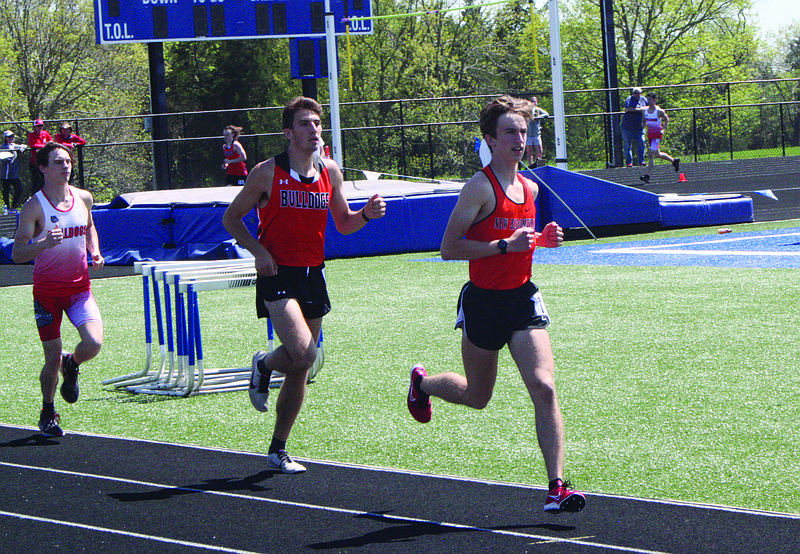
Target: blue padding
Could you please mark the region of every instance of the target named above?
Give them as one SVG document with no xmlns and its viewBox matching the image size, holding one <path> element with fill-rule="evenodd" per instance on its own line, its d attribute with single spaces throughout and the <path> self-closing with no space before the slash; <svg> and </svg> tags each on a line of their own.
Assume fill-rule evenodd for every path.
<svg viewBox="0 0 800 554">
<path fill-rule="evenodd" d="M 538 230 L 551 221 L 556 221 L 562 228 L 578 228 L 582 226 L 564 205 L 565 202 L 588 227 L 637 224 L 659 222 L 661 218 L 658 195 L 607 181 L 550 166 L 545 166 L 532 171 L 561 198 L 562 202 L 528 171 L 522 173 L 539 185 L 539 196 L 537 202 L 537 226 Z"/>
<path fill-rule="evenodd" d="M 98 232 L 101 251 L 108 264 L 126 265 L 144 259 L 162 259 L 156 257 L 172 239 L 172 225 L 164 221 L 171 216 L 169 206 L 162 207 L 146 207 L 134 209 L 95 209 L 91 212 Z"/>
<path fill-rule="evenodd" d="M 385 217 L 370 222 L 357 232 L 350 235 L 343 235 L 337 231 L 330 215 L 326 232 L 326 258 L 351 257 L 419 251 L 438 250 L 448 219 L 457 199 L 457 194 L 441 194 L 406 197 L 385 198 L 387 208 Z M 351 208 L 358 211 L 364 203 L 351 203 Z"/>
<path fill-rule="evenodd" d="M 13 246 L 13 240 L 5 237 L 0 237 L 0 264 L 10 264 L 14 263 L 11 257 Z"/>
<path fill-rule="evenodd" d="M 741 196 L 730 196 L 718 197 L 701 195 L 694 199 L 690 197 L 681 197 L 677 199 L 663 198 L 660 204 L 662 215 L 662 226 L 667 227 L 681 227 L 715 225 L 751 222 L 754 221 L 753 203 L 751 197 Z"/>
<path fill-rule="evenodd" d="M 249 257 L 249 253 L 235 245 L 221 223 L 226 204 L 205 202 L 201 204 L 174 203 L 161 205 L 139 204 L 117 209 L 99 207 L 92 211 L 98 231 L 102 252 L 108 264 L 129 264 L 141 260 L 171 260 Z M 590 227 L 654 223 L 669 227 L 735 223 L 753 220 L 752 200 L 748 197 L 732 196 L 714 201 L 695 199 L 679 202 L 663 200 L 655 194 L 549 166 L 533 170 Z M 345 236 L 338 232 L 330 215 L 326 235 L 326 258 L 336 258 L 438 250 L 449 216 L 457 201 L 458 193 L 446 193 L 388 197 L 386 217 L 369 223 L 357 233 Z M 539 230 L 550 221 L 557 221 L 563 228 L 580 228 L 581 224 L 549 189 L 539 182 L 537 226 Z M 258 224 L 254 210 L 243 220 L 254 235 Z M 10 259 L 10 244 L 1 244 L 0 263 L 4 255 Z M 362 208 L 364 200 L 352 202 L 351 208 L 355 210 Z M 223 193 L 233 194 L 227 187 Z M 173 191 L 183 198 L 181 191 Z"/>
<path fill-rule="evenodd" d="M 156 260 L 163 261 L 195 259 L 210 259 L 248 257 L 248 252 L 236 246 L 222 224 L 222 216 L 227 206 L 166 205 L 159 207 L 147 206 L 116 209 L 99 208 L 92 211 L 94 221 L 98 231 L 101 250 L 108 265 L 130 265 L 136 261 Z M 253 211 L 244 218 L 247 227 L 254 233 L 257 225 L 257 214 Z"/>
</svg>

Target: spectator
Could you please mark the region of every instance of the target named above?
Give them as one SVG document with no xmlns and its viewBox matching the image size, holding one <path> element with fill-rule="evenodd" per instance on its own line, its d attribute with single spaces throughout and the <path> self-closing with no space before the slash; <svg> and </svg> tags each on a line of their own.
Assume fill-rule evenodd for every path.
<svg viewBox="0 0 800 554">
<path fill-rule="evenodd" d="M 621 132 L 623 139 L 623 150 L 627 166 L 632 168 L 633 162 L 633 154 L 632 147 L 635 143 L 637 150 L 638 166 L 645 166 L 645 145 L 643 135 L 643 129 L 642 114 L 647 104 L 644 98 L 642 98 L 642 89 L 638 87 L 633 87 L 630 95 L 625 101 L 624 110 L 621 123 Z"/>
<path fill-rule="evenodd" d="M 543 160 L 543 148 L 542 144 L 540 122 L 550 116 L 547 112 L 538 106 L 538 99 L 535 95 L 531 100 L 532 104 L 531 118 L 528 124 L 526 146 L 527 157 L 529 166 L 534 163 L 534 151 L 537 166 L 540 165 L 540 160 Z"/>
<path fill-rule="evenodd" d="M 62 144 L 73 150 L 77 146 L 82 146 L 86 144 L 86 140 L 77 135 L 72 133 L 72 128 L 70 124 L 66 122 L 61 124 L 59 132 L 53 140 L 57 143 Z"/>
<path fill-rule="evenodd" d="M 15 135 L 11 130 L 5 130 L 3 142 L 0 146 L 0 173 L 2 177 L 3 187 L 3 199 L 7 209 L 16 209 L 22 195 L 22 184 L 19 177 L 19 163 L 18 154 L 28 148 L 23 145 L 18 145 L 14 143 Z M 13 196 L 10 194 L 13 187 Z"/>
<path fill-rule="evenodd" d="M 44 179 L 43 175 L 36 164 L 36 152 L 44 146 L 48 142 L 53 140 L 51 135 L 44 128 L 45 125 L 43 119 L 36 119 L 33 123 L 33 130 L 28 136 L 28 146 L 30 150 L 30 162 L 29 167 L 31 175 L 31 196 L 35 195 L 42 187 L 44 183 Z"/>
</svg>

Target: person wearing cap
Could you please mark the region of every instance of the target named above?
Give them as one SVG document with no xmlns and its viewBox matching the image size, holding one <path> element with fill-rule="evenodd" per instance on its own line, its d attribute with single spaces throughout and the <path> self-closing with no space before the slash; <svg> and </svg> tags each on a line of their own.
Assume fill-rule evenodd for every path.
<svg viewBox="0 0 800 554">
<path fill-rule="evenodd" d="M 647 105 L 646 101 L 642 96 L 642 89 L 634 86 L 631 90 L 631 94 L 625 101 L 623 113 L 621 120 L 621 132 L 623 139 L 623 149 L 626 165 L 630 168 L 633 164 L 633 156 L 632 147 L 635 143 L 637 150 L 638 165 L 642 166 L 645 165 L 645 146 L 643 134 L 642 114 Z"/>
<path fill-rule="evenodd" d="M 43 175 L 36 165 L 36 152 L 44 146 L 48 142 L 53 140 L 51 135 L 44 128 L 44 121 L 41 119 L 36 119 L 33 123 L 33 130 L 28 136 L 28 147 L 30 150 L 30 159 L 31 187 L 31 196 L 40 190 L 44 183 L 44 179 Z"/>
<path fill-rule="evenodd" d="M 59 131 L 54 138 L 54 141 L 67 147 L 73 149 L 77 146 L 82 146 L 86 144 L 86 140 L 77 135 L 72 133 L 72 127 L 67 121 L 61 124 Z"/>
<path fill-rule="evenodd" d="M 3 132 L 3 141 L 0 145 L 0 178 L 2 178 L 3 188 L 3 199 L 7 209 L 16 209 L 22 195 L 22 184 L 19 177 L 19 163 L 18 154 L 27 149 L 24 145 L 19 145 L 14 142 L 15 134 L 10 129 Z M 11 193 L 13 188 L 13 196 Z"/>
</svg>

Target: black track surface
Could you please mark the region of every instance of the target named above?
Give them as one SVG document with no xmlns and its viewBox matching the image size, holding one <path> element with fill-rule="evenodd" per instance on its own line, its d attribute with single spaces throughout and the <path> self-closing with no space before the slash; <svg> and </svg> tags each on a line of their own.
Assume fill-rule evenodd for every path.
<svg viewBox="0 0 800 554">
<path fill-rule="evenodd" d="M 755 553 L 797 552 L 800 516 L 595 495 L 588 495 L 587 506 L 580 514 L 547 515 L 542 510 L 545 491 L 534 487 L 472 481 L 302 460 L 309 469 L 302 475 L 284 475 L 268 470 L 263 455 L 78 434 L 46 440 L 31 429 L 0 426 L 0 538 L 3 552 L 111 552 L 115 553 L 262 552 L 452 553 L 497 552 L 588 553 L 592 552 Z"/>
</svg>

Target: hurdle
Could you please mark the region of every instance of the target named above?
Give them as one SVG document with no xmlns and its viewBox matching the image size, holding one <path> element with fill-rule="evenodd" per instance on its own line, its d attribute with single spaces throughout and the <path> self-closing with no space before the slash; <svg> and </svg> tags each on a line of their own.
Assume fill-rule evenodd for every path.
<svg viewBox="0 0 800 554">
<path fill-rule="evenodd" d="M 142 288 L 144 311 L 144 323 L 146 354 L 144 366 L 140 371 L 101 381 L 105 385 L 124 386 L 159 380 L 165 369 L 168 358 L 170 356 L 170 371 L 174 371 L 173 321 L 172 317 L 169 287 L 165 286 L 163 308 L 159 285 L 166 271 L 171 270 L 175 271 L 205 268 L 209 270 L 229 268 L 248 263 L 241 260 L 223 260 L 214 263 L 194 261 L 184 262 L 134 262 L 134 272 L 142 275 Z M 160 365 L 157 370 L 153 370 L 153 346 L 150 286 L 151 280 L 153 289 L 152 300 L 156 318 L 160 356 Z M 169 355 L 165 343 L 165 327 L 169 350 Z"/>
<path fill-rule="evenodd" d="M 144 307 L 145 363 L 140 371 L 105 380 L 103 384 L 112 386 L 121 391 L 186 397 L 191 395 L 242 390 L 248 388 L 251 368 L 210 369 L 205 367 L 200 324 L 199 293 L 206 290 L 219 290 L 255 285 L 257 276 L 252 259 L 246 260 L 195 261 L 181 262 L 135 262 L 134 271 L 141 274 Z M 324 340 L 321 331 L 317 346 L 317 359 L 309 372 L 309 382 L 317 375 L 324 363 Z M 151 302 L 154 310 L 158 336 L 159 362 L 154 364 Z M 275 348 L 272 321 L 267 319 L 269 351 Z M 284 378 L 282 374 L 274 373 L 270 381 L 270 388 L 280 387 Z"/>
</svg>

